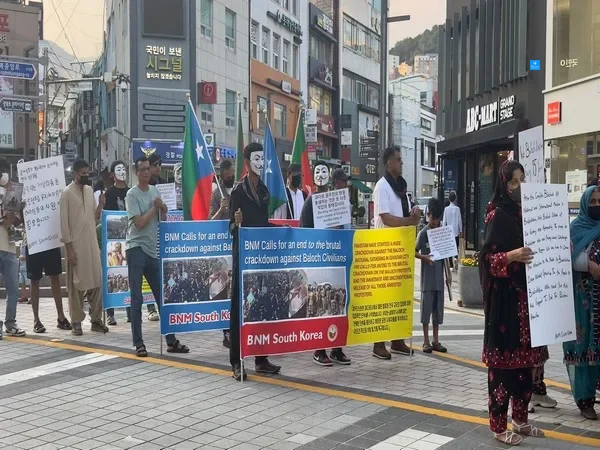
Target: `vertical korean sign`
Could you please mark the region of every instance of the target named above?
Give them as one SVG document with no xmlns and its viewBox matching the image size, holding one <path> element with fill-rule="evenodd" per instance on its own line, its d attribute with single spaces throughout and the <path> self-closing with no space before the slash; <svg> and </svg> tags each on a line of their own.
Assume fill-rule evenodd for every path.
<svg viewBox="0 0 600 450">
<path fill-rule="evenodd" d="M 25 202 L 24 217 L 27 236 L 29 254 L 36 254 L 44 251 L 62 246 L 60 226 L 60 199 L 65 186 L 65 176 L 62 156 L 20 163 L 17 166 L 19 182 L 23 184 L 23 201 Z"/>
<path fill-rule="evenodd" d="M 565 185 L 523 183 L 521 187 L 522 193 L 522 212 L 524 245 L 532 249 L 534 253 L 533 263 L 526 266 L 531 342 L 532 347 L 536 347 L 574 340 L 576 336 L 576 332 L 570 242 L 570 226 L 569 222 L 567 190 Z"/>
</svg>

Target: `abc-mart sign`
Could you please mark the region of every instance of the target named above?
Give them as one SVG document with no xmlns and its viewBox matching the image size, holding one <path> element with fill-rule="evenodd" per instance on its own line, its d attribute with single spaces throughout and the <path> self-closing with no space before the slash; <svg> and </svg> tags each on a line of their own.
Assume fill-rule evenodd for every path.
<svg viewBox="0 0 600 450">
<path fill-rule="evenodd" d="M 511 96 L 500 98 L 494 102 L 483 106 L 477 105 L 472 107 L 467 110 L 466 127 L 466 133 L 470 133 L 486 127 L 502 123 L 514 119 L 515 95 L 511 95 Z"/>
</svg>

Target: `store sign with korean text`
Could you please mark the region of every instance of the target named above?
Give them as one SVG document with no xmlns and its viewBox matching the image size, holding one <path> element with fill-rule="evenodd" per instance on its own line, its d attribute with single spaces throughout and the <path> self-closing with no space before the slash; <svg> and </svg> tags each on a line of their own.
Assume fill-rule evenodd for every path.
<svg viewBox="0 0 600 450">
<path fill-rule="evenodd" d="M 500 98 L 494 102 L 483 106 L 475 105 L 467 110 L 466 127 L 466 133 L 478 131 L 479 129 L 505 122 L 514 119 L 515 95 Z"/>
<path fill-rule="evenodd" d="M 302 29 L 300 24 L 287 15 L 278 10 L 276 14 L 269 11 L 267 15 L 278 22 L 282 26 L 298 36 L 302 36 Z"/>
<path fill-rule="evenodd" d="M 323 13 L 319 13 L 317 17 L 317 26 L 326 32 L 333 35 L 334 31 L 333 26 L 333 20 Z"/>
<path fill-rule="evenodd" d="M 333 118 L 319 113 L 317 115 L 317 128 L 318 132 L 330 134 L 336 134 L 335 123 Z"/>
<path fill-rule="evenodd" d="M 146 45 L 146 51 L 147 57 L 145 73 L 147 79 L 178 81 L 182 80 L 183 67 L 182 54 L 182 47 L 173 47 L 162 45 Z"/>
<path fill-rule="evenodd" d="M 558 101 L 548 103 L 547 108 L 547 120 L 548 124 L 553 125 L 561 123 L 562 119 L 562 102 Z"/>
</svg>

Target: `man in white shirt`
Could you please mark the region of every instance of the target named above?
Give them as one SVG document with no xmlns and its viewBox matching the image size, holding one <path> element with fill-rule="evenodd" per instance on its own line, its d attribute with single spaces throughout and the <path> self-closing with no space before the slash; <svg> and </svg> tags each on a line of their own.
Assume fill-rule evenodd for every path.
<svg viewBox="0 0 600 450">
<path fill-rule="evenodd" d="M 452 227 L 455 238 L 456 239 L 457 249 L 459 248 L 459 244 L 463 229 L 462 218 L 460 208 L 456 205 L 457 195 L 453 190 L 449 195 L 450 205 L 444 209 L 444 214 L 443 219 L 442 226 L 448 226 Z M 453 258 L 451 258 L 450 261 L 451 266 L 456 270 L 457 266 L 457 263 L 455 263 Z"/>
<path fill-rule="evenodd" d="M 307 197 L 306 193 L 300 189 L 302 185 L 302 177 L 301 166 L 298 164 L 291 164 L 288 169 L 288 176 L 286 192 L 288 199 L 288 203 L 282 205 L 274 211 L 273 219 L 292 219 L 299 220 L 304 203 Z"/>
<path fill-rule="evenodd" d="M 403 164 L 399 147 L 387 147 L 383 155 L 383 161 L 386 173 L 377 183 L 373 192 L 375 223 L 375 229 L 393 227 L 416 226 L 420 219 L 421 214 L 418 207 L 411 208 L 406 192 L 406 182 L 402 177 L 402 170 Z M 391 353 L 411 355 L 411 350 L 403 340 L 393 340 L 391 346 Z M 391 359 L 391 354 L 387 349 L 384 342 L 374 343 L 373 356 L 387 360 Z"/>
</svg>

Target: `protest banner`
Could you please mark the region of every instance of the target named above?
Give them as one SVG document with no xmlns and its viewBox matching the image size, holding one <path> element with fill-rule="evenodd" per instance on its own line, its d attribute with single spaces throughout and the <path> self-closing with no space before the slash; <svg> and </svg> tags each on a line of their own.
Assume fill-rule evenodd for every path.
<svg viewBox="0 0 600 450">
<path fill-rule="evenodd" d="M 169 211 L 173 210 L 177 210 L 177 201 L 176 188 L 175 183 L 165 183 L 161 184 L 157 184 L 156 186 L 159 192 L 161 198 L 164 203 Z"/>
<path fill-rule="evenodd" d="M 325 230 L 298 228 L 248 228 L 240 228 L 240 283 L 241 357 L 297 352 L 398 339 L 412 336 L 415 232 L 413 227 L 372 230 Z"/>
<path fill-rule="evenodd" d="M 180 333 L 227 329 L 229 324 L 231 301 L 232 241 L 228 221 L 182 221 L 178 222 L 161 222 L 159 231 L 162 299 L 161 318 L 161 334 Z"/>
<path fill-rule="evenodd" d="M 287 226 L 295 228 L 299 227 L 299 222 L 301 221 L 294 219 L 269 219 L 269 223 L 279 226 Z"/>
<path fill-rule="evenodd" d="M 18 181 L 23 184 L 24 219 L 27 236 L 28 254 L 36 254 L 51 249 L 61 247 L 60 200 L 62 193 L 65 188 L 65 175 L 62 155 L 28 162 L 17 163 Z"/>
<path fill-rule="evenodd" d="M 351 205 L 349 195 L 349 191 L 347 188 L 312 194 L 311 196 L 313 207 L 314 228 L 319 229 L 335 228 L 346 225 L 351 224 Z"/>
<path fill-rule="evenodd" d="M 529 183 L 545 183 L 544 141 L 543 138 L 543 125 L 520 132 L 518 136 L 519 156 L 519 161 L 523 166 L 525 170 L 525 180 Z"/>
<path fill-rule="evenodd" d="M 570 226 L 568 212 L 567 190 L 565 185 L 523 183 L 521 187 L 522 195 L 522 212 L 524 245 L 532 249 L 534 253 L 533 262 L 526 267 L 531 343 L 532 347 L 536 347 L 574 340 L 576 333 L 570 239 Z"/>
<path fill-rule="evenodd" d="M 128 216 L 126 211 L 111 211 L 103 210 L 102 215 L 102 246 L 101 250 L 103 281 L 103 309 L 131 307 L 131 296 L 129 284 L 125 245 L 128 222 Z M 142 289 L 144 303 L 154 303 L 155 299 L 148 284 L 144 278 Z"/>
<path fill-rule="evenodd" d="M 453 229 L 449 226 L 444 226 L 427 230 L 431 258 L 435 261 L 454 257 L 458 255 L 458 249 L 457 247 Z"/>
</svg>

